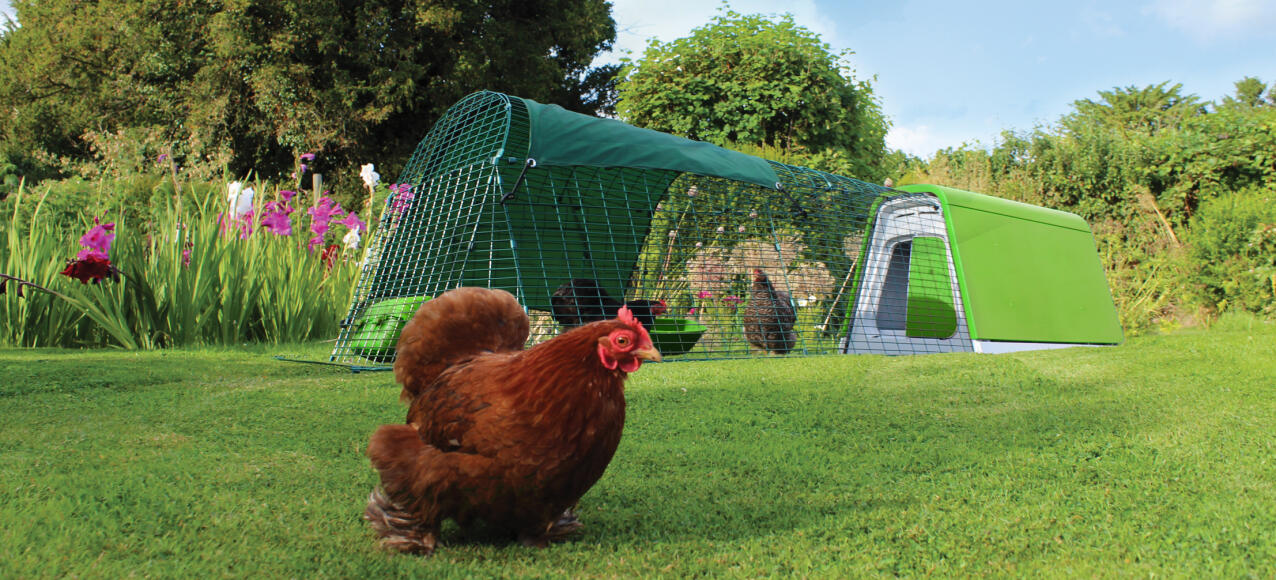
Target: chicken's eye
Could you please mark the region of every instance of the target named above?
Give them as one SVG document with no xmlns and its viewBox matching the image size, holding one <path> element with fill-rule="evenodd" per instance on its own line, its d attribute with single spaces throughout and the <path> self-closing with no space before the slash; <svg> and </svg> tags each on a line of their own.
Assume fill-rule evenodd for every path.
<svg viewBox="0 0 1276 580">
<path fill-rule="evenodd" d="M 618 346 L 625 347 L 630 344 L 630 340 L 628 336 L 624 335 L 621 335 L 616 338 L 616 343 Z"/>
</svg>

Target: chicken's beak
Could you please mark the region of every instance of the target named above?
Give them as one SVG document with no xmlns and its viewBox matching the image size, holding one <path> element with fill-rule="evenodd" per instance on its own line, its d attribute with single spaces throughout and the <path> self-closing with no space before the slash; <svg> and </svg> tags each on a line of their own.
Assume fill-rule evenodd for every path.
<svg viewBox="0 0 1276 580">
<path fill-rule="evenodd" d="M 640 360 L 652 362 L 662 362 L 662 356 L 658 350 L 653 346 L 649 347 L 641 347 L 633 351 L 633 355 Z"/>
</svg>

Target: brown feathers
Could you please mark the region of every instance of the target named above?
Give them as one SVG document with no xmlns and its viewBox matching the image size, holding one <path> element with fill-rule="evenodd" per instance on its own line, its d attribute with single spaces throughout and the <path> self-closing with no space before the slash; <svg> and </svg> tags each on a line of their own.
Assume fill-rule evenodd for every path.
<svg viewBox="0 0 1276 580">
<path fill-rule="evenodd" d="M 528 318 L 512 295 L 498 290 L 460 288 L 425 303 L 402 333 L 394 372 L 410 405 L 405 425 L 383 425 L 372 435 L 367 454 L 380 474 L 383 492 L 373 492 L 365 515 L 386 546 L 400 550 L 431 554 L 438 540 L 439 524 L 449 517 L 464 526 L 479 519 L 504 528 L 528 545 L 543 545 L 581 527 L 569 508 L 601 477 L 621 438 L 625 408 L 623 385 L 628 370 L 636 370 L 644 360 L 660 360 L 645 330 L 635 321 L 608 320 L 579 327 L 527 350 L 521 350 L 528 334 Z"/>
</svg>

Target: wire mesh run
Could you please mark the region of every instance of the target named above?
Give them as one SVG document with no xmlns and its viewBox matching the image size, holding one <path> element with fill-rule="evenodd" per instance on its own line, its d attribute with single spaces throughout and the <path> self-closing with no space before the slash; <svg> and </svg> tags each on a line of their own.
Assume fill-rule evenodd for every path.
<svg viewBox="0 0 1276 580">
<path fill-rule="evenodd" d="M 959 292 L 937 201 L 928 195 L 906 194 L 841 176 L 772 162 L 781 184 L 775 189 L 728 179 L 656 169 L 543 166 L 526 157 L 529 128 L 519 100 L 485 92 L 456 105 L 418 148 L 399 182 L 412 185 L 387 200 L 380 227 L 372 239 L 351 306 L 330 360 L 359 370 L 389 368 L 401 327 L 422 302 L 458 286 L 478 286 L 508 290 L 524 305 L 532 322 L 528 346 L 548 340 L 571 328 L 615 316 L 622 304 L 630 307 L 667 360 L 683 360 L 869 352 L 891 354 L 968 350 Z"/>
</svg>

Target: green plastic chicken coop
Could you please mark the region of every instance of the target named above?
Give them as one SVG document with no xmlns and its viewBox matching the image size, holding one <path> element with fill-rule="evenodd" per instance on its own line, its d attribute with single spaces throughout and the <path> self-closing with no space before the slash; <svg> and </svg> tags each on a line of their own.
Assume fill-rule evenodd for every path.
<svg viewBox="0 0 1276 580">
<path fill-rule="evenodd" d="M 514 294 L 532 318 L 531 346 L 577 325 L 613 315 L 625 303 L 648 325 L 654 342 L 671 360 L 847 353 L 911 354 L 929 352 L 1018 350 L 1062 345 L 1119 343 L 1121 332 L 1088 226 L 1076 216 L 957 190 L 927 186 L 892 189 L 845 177 L 770 161 L 707 144 L 493 92 L 479 92 L 455 104 L 420 143 L 386 203 L 330 361 L 360 370 L 389 368 L 401 326 L 420 303 L 460 285 L 499 288 Z"/>
</svg>

